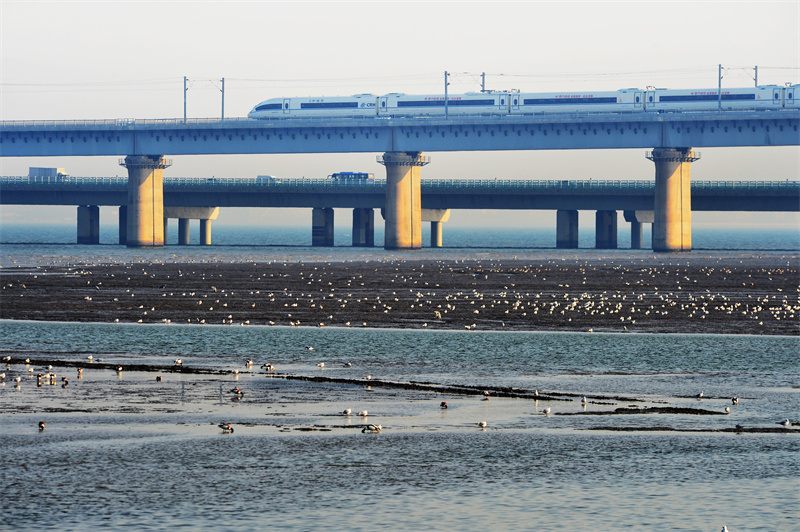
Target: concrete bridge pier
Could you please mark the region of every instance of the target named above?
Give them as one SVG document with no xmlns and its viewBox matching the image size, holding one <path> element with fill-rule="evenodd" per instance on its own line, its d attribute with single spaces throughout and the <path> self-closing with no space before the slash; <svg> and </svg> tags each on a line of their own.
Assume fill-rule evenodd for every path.
<svg viewBox="0 0 800 532">
<path fill-rule="evenodd" d="M 200 219 L 200 246 L 211 246 L 211 219 Z"/>
<path fill-rule="evenodd" d="M 375 216 L 374 209 L 370 208 L 353 208 L 352 238 L 352 247 L 374 247 L 374 224 Z"/>
<path fill-rule="evenodd" d="M 99 206 L 93 205 L 87 206 L 78 206 L 77 211 L 77 243 L 95 245 L 99 244 Z"/>
<path fill-rule="evenodd" d="M 617 211 L 607 210 L 598 210 L 596 213 L 596 249 L 617 249 Z"/>
<path fill-rule="evenodd" d="M 190 221 L 197 218 L 200 222 L 200 245 L 211 245 L 211 221 L 216 220 L 219 214 L 219 207 L 184 207 L 164 206 L 164 242 L 167 243 L 167 223 L 170 218 L 178 218 L 178 245 L 190 245 Z"/>
<path fill-rule="evenodd" d="M 448 221 L 451 213 L 450 209 L 422 209 L 421 216 L 421 221 L 427 221 L 431 223 L 431 248 L 443 247 L 443 223 Z"/>
<path fill-rule="evenodd" d="M 163 170 L 172 164 L 162 156 L 158 155 L 150 156 L 130 155 L 120 161 L 120 165 L 126 167 L 128 171 L 127 231 L 126 246 L 131 247 L 163 247 L 164 243 L 163 204 Z"/>
<path fill-rule="evenodd" d="M 126 245 L 127 241 L 127 206 L 123 205 L 119 207 L 118 218 L 118 241 L 120 245 Z"/>
<path fill-rule="evenodd" d="M 655 195 L 654 200 L 653 251 L 691 251 L 691 206 L 690 173 L 691 163 L 699 159 L 699 154 L 695 155 L 691 148 L 657 148 L 645 156 L 655 163 Z"/>
<path fill-rule="evenodd" d="M 631 223 L 631 249 L 642 249 L 642 238 L 643 236 L 642 223 L 632 219 Z"/>
<path fill-rule="evenodd" d="M 386 167 L 387 174 L 385 220 L 385 249 L 421 249 L 421 167 L 429 163 L 431 159 L 418 152 L 387 152 L 376 159 Z"/>
<path fill-rule="evenodd" d="M 317 247 L 332 247 L 334 244 L 334 212 L 333 208 L 313 208 L 312 213 L 312 246 Z"/>
<path fill-rule="evenodd" d="M 178 218 L 178 245 L 189 245 L 190 241 L 190 220 L 187 218 Z"/>
<path fill-rule="evenodd" d="M 578 238 L 579 234 L 578 227 L 578 210 L 562 210 L 557 210 L 557 238 L 556 247 L 560 249 L 578 249 Z"/>
<path fill-rule="evenodd" d="M 642 249 L 642 237 L 643 233 L 642 226 L 643 223 L 648 223 L 652 224 L 654 220 L 654 211 L 624 211 L 624 219 L 631 224 L 631 249 Z"/>
<path fill-rule="evenodd" d="M 430 246 L 433 248 L 439 248 L 443 246 L 443 231 L 442 222 L 438 221 L 431 221 L 431 242 Z"/>
</svg>

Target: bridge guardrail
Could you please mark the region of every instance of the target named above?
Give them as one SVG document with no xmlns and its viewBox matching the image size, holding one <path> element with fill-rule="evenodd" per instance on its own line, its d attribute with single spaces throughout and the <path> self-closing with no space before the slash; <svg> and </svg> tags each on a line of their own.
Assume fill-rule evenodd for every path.
<svg viewBox="0 0 800 532">
<path fill-rule="evenodd" d="M 435 121 L 455 122 L 473 119 L 488 119 L 510 121 L 529 119 L 556 119 L 560 120 L 583 119 L 587 117 L 597 116 L 614 121 L 637 117 L 652 120 L 671 116 L 712 114 L 719 117 L 717 111 L 685 111 L 637 112 L 626 111 L 616 112 L 593 112 L 557 113 L 549 112 L 521 113 L 501 115 L 486 113 L 462 114 L 452 115 L 447 118 L 442 116 L 402 117 L 365 116 L 356 115 L 329 117 L 296 117 L 288 118 L 284 116 L 262 119 L 251 119 L 246 117 L 212 118 L 160 118 L 140 119 L 128 118 L 98 119 L 25 120 L 0 120 L 0 129 L 11 128 L 50 128 L 84 126 L 97 126 L 130 128 L 138 126 L 221 125 L 237 123 L 257 125 L 279 123 L 297 125 L 305 122 L 316 124 L 327 121 L 334 121 L 346 126 L 349 121 L 374 121 L 378 123 L 421 123 Z M 797 112 L 793 110 L 782 110 L 742 109 L 733 111 L 729 110 L 725 111 L 726 115 L 746 113 L 754 113 Z"/>
<path fill-rule="evenodd" d="M 530 180 L 486 179 L 472 180 L 450 179 L 427 179 L 420 182 L 423 190 L 469 191 L 479 189 L 503 189 L 516 191 L 534 188 L 545 190 L 591 190 L 614 189 L 621 190 L 654 189 L 654 180 Z M 165 186 L 182 188 L 209 187 L 222 190 L 229 189 L 241 190 L 300 189 L 382 190 L 386 184 L 385 178 L 367 182 L 341 182 L 323 178 L 291 178 L 268 180 L 253 178 L 206 178 L 164 177 Z M 70 189 L 115 188 L 127 186 L 128 177 L 86 177 L 64 176 L 46 178 L 22 176 L 0 176 L 0 187 L 21 188 L 25 187 L 46 188 L 61 185 Z M 705 180 L 691 182 L 692 190 L 705 190 L 732 189 L 742 191 L 753 189 L 800 189 L 800 181 L 773 181 L 739 180 L 713 181 Z"/>
</svg>

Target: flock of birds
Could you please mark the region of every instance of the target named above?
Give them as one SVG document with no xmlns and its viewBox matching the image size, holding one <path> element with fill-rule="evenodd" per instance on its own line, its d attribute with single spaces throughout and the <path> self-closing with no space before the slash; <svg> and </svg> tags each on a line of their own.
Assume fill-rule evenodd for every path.
<svg viewBox="0 0 800 532">
<path fill-rule="evenodd" d="M 43 384 L 55 385 L 57 381 L 57 376 L 51 365 L 36 375 L 37 386 L 41 388 Z M 381 433 L 383 429 L 382 424 L 365 423 L 362 428 L 362 433 Z M 365 409 L 354 414 L 351 408 L 344 409 L 340 414 L 347 417 L 354 415 L 360 417 L 366 422 L 369 412 Z M 236 386 L 228 391 L 234 401 L 239 401 L 245 396 L 245 391 Z M 231 423 L 219 423 L 219 427 L 223 433 L 232 434 L 234 429 Z M 793 422 L 787 418 L 777 423 L 785 428 L 793 426 L 800 426 L 800 421 Z M 30 359 L 25 359 L 26 373 L 32 377 L 35 371 L 31 364 Z M 270 363 L 263 363 L 260 368 L 269 373 L 275 371 L 275 366 Z M 19 389 L 23 374 L 17 374 L 11 380 L 15 383 L 15 387 Z M 489 400 L 492 394 L 488 390 L 481 393 L 481 399 L 485 401 Z M 2 358 L 7 365 L 7 372 L 12 369 L 10 356 L 6 356 Z M 475 424 L 482 430 L 486 430 L 488 426 L 487 421 L 480 421 Z M 251 358 L 244 362 L 245 368 L 252 369 L 255 363 Z M 589 402 L 586 396 L 580 397 L 580 403 L 585 410 Z M 550 417 L 552 411 L 550 406 L 540 412 L 546 417 Z M 694 396 L 697 400 L 702 400 L 706 397 L 703 390 Z M 83 368 L 77 367 L 77 379 L 83 379 Z M 68 380 L 66 376 L 62 376 L 61 381 L 63 389 L 68 386 Z M 739 405 L 739 398 L 734 396 L 730 399 L 732 406 Z M 450 407 L 446 401 L 442 401 L 439 406 L 443 411 Z M 2 372 L 0 376 L 0 384 L 5 385 L 6 373 Z M 46 423 L 42 420 L 38 425 L 39 431 L 44 431 Z M 183 365 L 182 359 L 178 358 L 173 362 L 177 366 Z M 122 374 L 123 366 L 116 366 L 116 374 Z M 539 393 L 536 389 L 533 396 L 538 404 Z M 725 406 L 724 412 L 729 415 L 732 408 Z M 348 362 L 341 365 L 346 368 L 352 367 L 352 363 Z M 162 375 L 157 375 L 156 382 L 163 382 Z M 321 369 L 325 368 L 325 363 L 321 362 L 316 365 Z M 314 346 L 306 346 L 306 351 L 314 351 Z M 90 354 L 87 358 L 91 364 L 93 358 Z M 735 429 L 742 430 L 742 426 L 737 424 Z M 370 380 L 372 375 L 367 375 L 364 380 Z"/>
<path fill-rule="evenodd" d="M 235 290 L 220 287 L 226 280 L 214 277 L 213 270 L 154 272 L 155 266 L 126 266 L 130 271 L 124 280 L 135 280 L 135 276 L 164 280 L 161 294 L 136 294 L 134 289 L 108 288 L 119 279 L 97 280 L 91 269 L 69 268 L 70 275 L 89 276 L 84 305 L 108 304 L 110 299 L 122 321 L 174 323 L 182 316 L 185 323 L 243 325 L 261 323 L 297 326 L 354 325 L 349 316 L 378 316 L 372 319 L 376 325 L 410 314 L 417 318 L 420 327 L 462 327 L 468 330 L 526 324 L 574 324 L 590 322 L 602 327 L 623 330 L 656 322 L 667 316 L 703 326 L 706 320 L 745 320 L 759 326 L 800 319 L 800 300 L 798 294 L 767 284 L 786 276 L 797 275 L 797 271 L 789 267 L 731 269 L 727 266 L 651 265 L 599 265 L 590 261 L 549 260 L 532 266 L 509 267 L 489 261 L 434 261 L 414 266 L 387 259 L 373 262 L 381 275 L 372 276 L 360 268 L 342 278 L 342 264 L 321 263 L 305 267 L 284 263 L 268 263 L 258 271 L 236 279 Z M 754 280 L 748 290 L 732 288 L 714 292 L 703 288 L 705 279 L 712 276 L 725 282 L 733 275 Z M 441 280 L 444 275 L 453 281 L 450 289 L 428 279 Z M 598 284 L 620 288 L 600 290 Z M 268 290 L 258 289 L 266 285 L 277 288 Z M 177 286 L 193 288 L 176 291 Z"/>
</svg>

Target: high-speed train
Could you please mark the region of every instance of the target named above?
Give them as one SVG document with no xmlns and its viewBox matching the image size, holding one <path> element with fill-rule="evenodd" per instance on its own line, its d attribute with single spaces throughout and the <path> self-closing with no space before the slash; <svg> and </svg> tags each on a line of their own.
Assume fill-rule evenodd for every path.
<svg viewBox="0 0 800 532">
<path fill-rule="evenodd" d="M 733 110 L 798 109 L 800 101 L 800 94 L 796 95 L 796 86 L 767 85 L 748 88 L 723 89 L 720 96 L 718 89 L 684 89 L 680 90 L 658 89 L 624 89 L 616 91 L 584 92 L 522 93 L 514 91 L 497 91 L 451 95 L 412 95 L 392 93 L 381 96 L 362 94 L 346 97 L 311 97 L 273 98 L 257 104 L 248 114 L 249 118 L 262 119 L 336 117 L 412 117 L 486 115 L 522 115 L 556 113 L 694 111 L 719 110 Z"/>
</svg>

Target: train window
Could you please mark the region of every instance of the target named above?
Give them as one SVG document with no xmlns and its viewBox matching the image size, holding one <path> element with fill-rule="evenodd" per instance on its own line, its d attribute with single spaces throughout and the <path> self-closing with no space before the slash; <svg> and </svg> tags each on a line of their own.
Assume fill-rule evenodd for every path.
<svg viewBox="0 0 800 532">
<path fill-rule="evenodd" d="M 501 105 L 504 105 L 505 104 L 504 99 L 501 99 L 500 102 Z"/>
<path fill-rule="evenodd" d="M 287 102 L 284 106 L 284 109 L 288 109 L 289 108 L 289 104 Z"/>
<path fill-rule="evenodd" d="M 652 103 L 653 101 L 653 96 L 649 96 L 648 99 L 648 101 Z"/>
<path fill-rule="evenodd" d="M 635 103 L 640 103 L 640 98 L 641 97 L 637 96 L 635 98 Z"/>
<path fill-rule="evenodd" d="M 793 93 L 789 92 L 791 93 L 788 93 L 787 98 L 789 99 L 793 99 Z"/>
<path fill-rule="evenodd" d="M 516 99 L 513 100 L 513 105 L 517 105 L 518 104 L 518 100 Z"/>
<path fill-rule="evenodd" d="M 381 106 L 385 108 L 386 107 L 386 103 L 387 102 L 383 101 L 381 102 Z"/>
<path fill-rule="evenodd" d="M 775 100 L 778 100 L 779 98 L 779 93 L 777 92 L 775 92 L 774 97 Z"/>
</svg>

